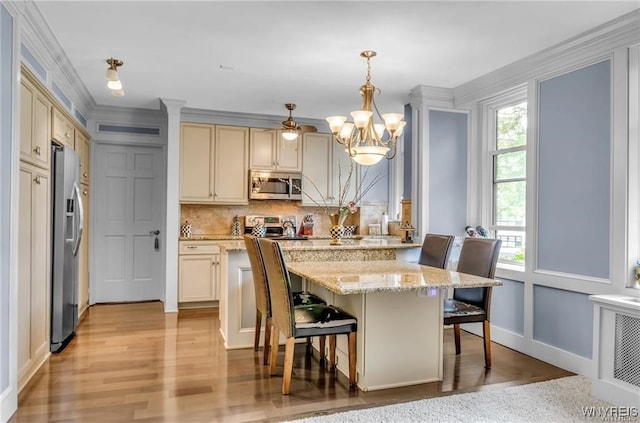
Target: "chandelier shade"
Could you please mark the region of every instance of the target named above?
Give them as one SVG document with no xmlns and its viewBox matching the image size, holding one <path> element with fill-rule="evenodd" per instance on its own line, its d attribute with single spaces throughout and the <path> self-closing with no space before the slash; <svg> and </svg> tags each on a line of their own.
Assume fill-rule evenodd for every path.
<svg viewBox="0 0 640 423">
<path fill-rule="evenodd" d="M 333 136 L 338 143 L 345 146 L 345 150 L 354 161 L 362 165 L 371 165 L 377 163 L 383 158 L 391 159 L 395 156 L 397 149 L 397 140 L 403 134 L 403 129 L 406 124 L 403 113 L 390 113 L 380 114 L 374 100 L 374 94 L 381 91 L 371 84 L 371 72 L 370 59 L 376 55 L 376 51 L 364 51 L 359 54 L 367 60 L 367 74 L 365 84 L 359 88 L 363 99 L 361 110 L 351 111 L 352 122 L 347 122 L 347 116 L 331 116 L 326 118 Z M 383 123 L 374 123 L 374 109 L 377 116 Z"/>
</svg>

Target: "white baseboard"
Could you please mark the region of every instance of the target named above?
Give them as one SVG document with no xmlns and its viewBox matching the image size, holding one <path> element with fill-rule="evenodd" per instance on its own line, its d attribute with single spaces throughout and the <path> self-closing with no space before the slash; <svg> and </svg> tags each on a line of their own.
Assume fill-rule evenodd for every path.
<svg viewBox="0 0 640 423">
<path fill-rule="evenodd" d="M 4 423 L 8 422 L 17 409 L 17 399 L 18 395 L 12 387 L 8 387 L 0 396 L 0 422 Z"/>
<path fill-rule="evenodd" d="M 514 333 L 492 325 L 491 328 L 491 339 L 492 341 L 517 351 L 561 368 L 587 377 L 593 378 L 594 369 L 593 360 L 589 358 L 582 357 L 568 351 L 531 339 L 526 339 L 523 335 Z M 482 327 L 480 323 L 474 323 L 461 326 L 464 330 L 482 337 Z"/>
</svg>

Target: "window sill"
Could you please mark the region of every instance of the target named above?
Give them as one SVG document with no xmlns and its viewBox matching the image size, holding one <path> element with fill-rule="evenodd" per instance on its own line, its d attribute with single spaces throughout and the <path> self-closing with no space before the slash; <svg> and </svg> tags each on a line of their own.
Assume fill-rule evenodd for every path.
<svg viewBox="0 0 640 423">
<path fill-rule="evenodd" d="M 519 265 L 504 263 L 497 263 L 497 269 L 502 269 L 512 271 L 520 272 L 524 272 L 525 270 L 525 266 L 523 265 Z"/>
</svg>

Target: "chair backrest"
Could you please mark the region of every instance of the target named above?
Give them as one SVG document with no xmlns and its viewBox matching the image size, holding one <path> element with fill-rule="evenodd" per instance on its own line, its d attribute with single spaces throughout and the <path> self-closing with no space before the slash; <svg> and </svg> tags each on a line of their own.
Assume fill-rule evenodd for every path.
<svg viewBox="0 0 640 423">
<path fill-rule="evenodd" d="M 455 236 L 432 234 L 427 234 L 424 239 L 418 263 L 424 265 L 446 269 L 448 263 Z"/>
<path fill-rule="evenodd" d="M 271 312 L 268 283 L 262 255 L 258 242 L 258 238 L 247 234 L 243 236 L 252 271 L 254 285 L 256 309 L 257 309 L 267 317 L 271 317 Z"/>
<path fill-rule="evenodd" d="M 265 238 L 260 238 L 258 242 L 264 261 L 266 273 L 269 285 L 269 293 L 271 304 L 272 318 L 275 325 L 286 337 L 290 337 L 294 336 L 294 332 L 295 318 L 292 292 L 289 274 L 282 252 L 280 245 L 276 242 Z"/>
<path fill-rule="evenodd" d="M 458 272 L 470 274 L 487 278 L 494 278 L 501 243 L 500 239 L 471 238 L 465 238 L 461 250 L 457 268 Z M 470 288 L 454 289 L 453 298 L 457 300 L 472 304 L 482 308 L 488 313 L 490 304 L 491 290 L 490 286 L 483 288 Z"/>
</svg>

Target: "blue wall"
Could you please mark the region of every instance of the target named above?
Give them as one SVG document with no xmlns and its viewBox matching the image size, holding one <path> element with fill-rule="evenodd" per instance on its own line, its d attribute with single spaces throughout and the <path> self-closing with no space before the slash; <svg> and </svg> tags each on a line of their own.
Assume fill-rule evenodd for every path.
<svg viewBox="0 0 640 423">
<path fill-rule="evenodd" d="M 593 304 L 588 298 L 588 294 L 577 293 L 569 291 L 540 286 L 534 286 L 534 330 L 533 339 L 559 348 L 586 358 L 592 358 L 593 324 Z"/>
<path fill-rule="evenodd" d="M 429 221 L 428 232 L 435 233 L 461 235 L 467 223 L 467 161 L 468 117 L 466 113 L 460 113 L 430 110 L 429 115 L 429 172 L 428 176 L 429 192 Z"/>
<path fill-rule="evenodd" d="M 9 306 L 10 302 L 9 251 L 9 237 L 11 201 L 11 168 L 12 148 L 11 125 L 13 117 L 12 106 L 12 95 L 13 18 L 0 3 L 0 392 L 4 392 L 9 386 Z"/>
<path fill-rule="evenodd" d="M 492 293 L 491 320 L 492 325 L 520 335 L 524 335 L 524 282 L 500 278 L 504 285 L 493 288 Z"/>
<path fill-rule="evenodd" d="M 538 268 L 547 270 L 609 279 L 610 188 L 611 108 L 611 90 L 610 61 L 604 61 L 540 83 L 539 105 L 538 240 Z"/>
</svg>

